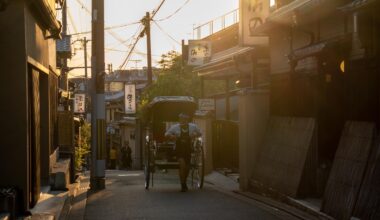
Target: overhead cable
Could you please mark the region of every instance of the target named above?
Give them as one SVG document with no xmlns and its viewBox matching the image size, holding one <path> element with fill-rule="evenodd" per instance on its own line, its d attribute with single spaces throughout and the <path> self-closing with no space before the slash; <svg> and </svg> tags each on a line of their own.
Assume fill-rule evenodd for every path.
<svg viewBox="0 0 380 220">
<path fill-rule="evenodd" d="M 155 20 L 158 21 L 163 21 L 169 19 L 179 12 L 181 10 L 185 7 L 184 6 L 190 2 L 190 0 L 186 0 L 180 7 L 171 14 L 166 17 L 159 19 Z"/>
<path fill-rule="evenodd" d="M 119 69 L 123 69 L 128 63 L 131 56 L 138 42 L 142 37 L 141 33 L 145 30 L 140 28 L 137 33 L 138 33 L 136 40 L 133 45 L 126 58 L 119 67 Z M 158 6 L 152 13 L 152 15 L 150 19 L 153 19 L 154 15 L 155 16 L 162 6 L 164 4 L 165 0 L 162 0 L 160 4 Z M 150 22 L 149 20 L 148 22 Z M 142 27 L 141 25 L 140 27 Z"/>
<path fill-rule="evenodd" d="M 137 22 L 134 22 L 123 24 L 118 25 L 110 26 L 105 27 L 104 30 L 109 30 L 125 27 L 135 25 L 141 23 L 140 21 L 135 21 Z M 71 34 L 72 35 L 78 35 L 89 34 L 92 32 L 90 31 L 86 31 L 82 32 L 79 32 Z"/>
<path fill-rule="evenodd" d="M 180 45 L 182 45 L 182 43 L 178 41 L 167 32 L 155 21 L 153 21 L 156 26 L 169 38 L 176 43 Z"/>
<path fill-rule="evenodd" d="M 166 0 L 162 0 L 158 7 L 157 6 L 157 10 L 156 8 L 152 13 L 151 19 L 155 18 L 154 17 L 160 9 L 162 5 L 163 5 Z"/>
</svg>

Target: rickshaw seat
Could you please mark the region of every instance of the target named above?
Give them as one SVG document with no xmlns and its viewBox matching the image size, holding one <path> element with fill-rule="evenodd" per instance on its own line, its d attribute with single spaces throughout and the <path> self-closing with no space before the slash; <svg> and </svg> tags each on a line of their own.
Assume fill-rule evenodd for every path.
<svg viewBox="0 0 380 220">
<path fill-rule="evenodd" d="M 174 152 L 175 146 L 175 144 L 170 142 L 161 142 L 156 145 L 156 151 L 157 157 L 162 158 L 166 158 L 168 160 L 175 160 L 174 156 L 175 156 Z"/>
</svg>

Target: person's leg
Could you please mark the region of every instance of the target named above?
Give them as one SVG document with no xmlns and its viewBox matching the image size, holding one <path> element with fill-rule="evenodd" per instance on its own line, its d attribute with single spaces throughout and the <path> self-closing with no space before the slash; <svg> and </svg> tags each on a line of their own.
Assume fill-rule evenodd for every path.
<svg viewBox="0 0 380 220">
<path fill-rule="evenodd" d="M 186 182 L 188 173 L 188 169 L 185 161 L 183 158 L 178 158 L 179 166 L 179 174 L 181 185 L 181 191 L 183 192 L 187 191 L 187 187 Z"/>
<path fill-rule="evenodd" d="M 116 161 L 117 160 L 113 159 L 111 161 L 111 169 L 115 169 L 116 167 Z"/>
</svg>

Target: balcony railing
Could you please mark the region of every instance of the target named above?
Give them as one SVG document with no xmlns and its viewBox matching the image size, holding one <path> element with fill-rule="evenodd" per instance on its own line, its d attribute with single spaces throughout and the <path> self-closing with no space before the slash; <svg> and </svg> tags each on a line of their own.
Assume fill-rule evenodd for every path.
<svg viewBox="0 0 380 220">
<path fill-rule="evenodd" d="M 232 11 L 212 20 L 203 24 L 193 28 L 193 38 L 196 39 L 200 39 L 204 38 L 224 29 L 233 25 L 239 22 L 239 9 L 236 9 Z"/>
</svg>

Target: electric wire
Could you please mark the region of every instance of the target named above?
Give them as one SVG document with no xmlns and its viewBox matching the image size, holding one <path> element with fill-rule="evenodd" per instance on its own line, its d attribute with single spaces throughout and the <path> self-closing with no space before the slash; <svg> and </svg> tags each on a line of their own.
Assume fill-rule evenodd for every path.
<svg viewBox="0 0 380 220">
<path fill-rule="evenodd" d="M 134 22 L 123 24 L 118 25 L 110 26 L 105 27 L 104 30 L 109 31 L 115 29 L 131 26 L 141 23 L 139 20 L 138 22 Z M 92 32 L 90 31 L 85 31 L 81 32 L 76 32 L 70 35 L 82 35 L 89 34 Z"/>
<path fill-rule="evenodd" d="M 171 14 L 163 18 L 155 20 L 156 21 L 162 21 L 167 20 L 174 16 L 175 15 L 184 8 L 185 4 L 186 6 L 190 1 L 191 0 L 186 0 L 180 7 Z"/>
<path fill-rule="evenodd" d="M 126 46 L 130 48 L 130 49 L 130 50 L 126 58 L 120 66 L 119 69 L 121 69 L 128 64 L 128 62 L 137 44 L 141 37 L 140 34 L 144 29 L 142 29 L 141 21 L 139 21 L 140 25 L 138 29 L 136 30 L 138 30 L 135 35 L 137 35 L 136 39 L 133 45 L 130 47 L 127 44 Z M 111 30 L 113 26 L 111 28 L 107 29 L 107 33 L 111 35 L 114 38 L 121 43 L 125 45 L 126 40 L 123 39 L 119 37 L 116 33 Z M 153 19 L 160 9 L 165 2 L 167 0 L 162 0 L 158 6 L 152 13 L 151 19 Z M 79 0 L 76 0 L 76 1 L 87 13 L 91 15 L 91 11 Z M 87 34 L 92 33 L 90 32 L 83 32 L 81 33 L 76 33 L 72 35 Z M 136 22 L 131 22 L 133 23 L 125 24 L 126 25 L 132 25 L 138 23 Z M 124 25 L 116 25 L 116 27 L 119 27 Z"/>
<path fill-rule="evenodd" d="M 71 23 L 71 25 L 75 33 L 79 32 L 78 31 L 77 27 L 76 26 L 70 10 L 69 7 L 67 10 L 69 19 Z"/>
<path fill-rule="evenodd" d="M 166 0 L 162 0 L 158 7 L 156 8 L 158 9 L 153 10 L 151 18 L 152 20 L 154 17 L 160 9 L 163 4 L 164 4 Z"/>
<path fill-rule="evenodd" d="M 167 32 L 155 21 L 153 21 L 155 25 L 159 28 L 159 30 L 163 33 L 170 39 L 176 43 L 180 45 L 182 45 L 182 43 L 178 41 Z"/>
<path fill-rule="evenodd" d="M 131 56 L 138 42 L 142 37 L 141 34 L 139 34 L 135 41 L 135 42 L 127 55 L 126 59 L 125 59 L 119 67 L 119 69 L 123 69 L 128 63 Z M 154 17 L 158 12 L 162 6 L 165 2 L 165 0 L 162 0 L 158 7 L 152 12 L 152 15 L 150 19 L 152 20 Z M 143 31 L 144 31 L 144 29 L 140 30 Z M 150 22 L 149 20 L 148 22 Z"/>
</svg>

